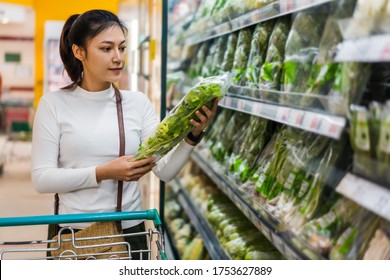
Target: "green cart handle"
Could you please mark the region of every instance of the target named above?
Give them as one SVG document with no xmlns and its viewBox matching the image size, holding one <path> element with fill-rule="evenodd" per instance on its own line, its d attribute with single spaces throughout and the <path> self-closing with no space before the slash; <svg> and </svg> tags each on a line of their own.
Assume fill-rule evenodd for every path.
<svg viewBox="0 0 390 280">
<path fill-rule="evenodd" d="M 28 216 L 10 217 L 0 218 L 0 227 L 13 226 L 41 225 L 48 224 L 75 223 L 107 221 L 134 220 L 152 220 L 155 227 L 161 226 L 162 222 L 156 209 L 150 209 L 146 210 L 127 212 L 109 212 L 93 213 L 71 214 L 50 215 L 36 216 Z"/>
</svg>

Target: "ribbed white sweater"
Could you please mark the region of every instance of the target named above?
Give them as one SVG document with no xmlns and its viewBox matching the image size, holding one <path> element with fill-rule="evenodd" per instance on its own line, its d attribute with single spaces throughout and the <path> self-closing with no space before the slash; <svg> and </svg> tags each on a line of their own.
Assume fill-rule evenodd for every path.
<svg viewBox="0 0 390 280">
<path fill-rule="evenodd" d="M 34 118 L 32 149 L 32 182 L 37 191 L 41 193 L 59 193 L 60 199 L 59 213 L 82 213 L 115 211 L 117 188 L 117 181 L 107 180 L 97 183 L 95 167 L 116 158 L 119 152 L 119 135 L 117 119 L 117 112 L 113 87 L 100 92 L 88 92 L 78 86 L 74 91 L 67 92 L 62 90 L 45 94 L 41 99 Z M 155 112 L 150 102 L 144 94 L 121 90 L 125 131 L 126 155 L 136 155 L 141 143 L 155 132 L 158 123 Z M 193 147 L 183 140 L 176 148 L 159 161 L 153 172 L 163 181 L 170 181 L 188 160 Z M 141 209 L 141 197 L 137 182 L 124 182 L 124 186 L 122 207 L 123 211 L 133 211 Z M 142 221 L 125 221 L 122 226 L 126 228 L 136 225 Z M 88 223 L 71 225 L 75 228 L 84 228 Z"/>
</svg>

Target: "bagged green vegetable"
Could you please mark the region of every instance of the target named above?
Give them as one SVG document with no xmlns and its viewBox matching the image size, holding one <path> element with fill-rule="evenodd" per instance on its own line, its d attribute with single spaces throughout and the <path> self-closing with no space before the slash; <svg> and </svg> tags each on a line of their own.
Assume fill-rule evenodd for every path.
<svg viewBox="0 0 390 280">
<path fill-rule="evenodd" d="M 225 52 L 227 47 L 228 35 L 223 35 L 225 36 L 221 36 L 216 39 L 216 49 L 212 58 L 212 75 L 216 75 L 221 74 L 222 70 L 222 65 L 224 57 Z"/>
<path fill-rule="evenodd" d="M 253 34 L 247 66 L 245 71 L 244 84 L 248 85 L 252 87 L 257 87 L 259 82 L 260 70 L 264 62 L 267 50 L 269 38 L 271 34 L 274 27 L 275 21 L 271 20 L 264 23 L 257 24 Z"/>
<path fill-rule="evenodd" d="M 278 101 L 279 96 L 271 91 L 276 90 L 280 90 L 281 81 L 282 75 L 283 64 L 285 55 L 285 47 L 287 39 L 291 26 L 291 21 L 289 16 L 284 16 L 277 19 L 273 30 L 269 40 L 265 61 L 261 67 L 259 75 L 260 89 L 265 89 L 260 96 L 254 96 L 263 99 L 267 101 Z"/>
<path fill-rule="evenodd" d="M 202 68 L 205 63 L 210 47 L 211 43 L 210 39 L 209 41 L 202 42 L 200 45 L 195 58 L 192 61 L 188 71 L 188 76 L 191 78 L 195 78 L 201 75 Z"/>
<path fill-rule="evenodd" d="M 195 113 L 198 110 L 204 105 L 211 107 L 212 102 L 215 98 L 219 99 L 223 97 L 231 83 L 231 75 L 227 73 L 218 76 L 214 76 L 203 79 L 194 86 L 183 98 L 175 108 L 171 110 L 167 116 L 158 124 L 156 131 L 153 136 L 149 137 L 139 148 L 139 152 L 135 158 L 136 161 L 147 157 L 155 156 L 157 160 L 164 156 L 178 144 L 193 128 L 190 119 L 197 119 Z"/>
<path fill-rule="evenodd" d="M 305 92 L 313 63 L 317 56 L 322 33 L 323 31 L 328 14 L 329 6 L 327 5 L 320 6 L 299 12 L 294 19 L 292 27 L 287 40 L 285 51 L 285 58 L 283 74 L 284 81 L 283 86 L 283 91 L 294 94 L 284 95 L 282 98 L 284 104 L 295 105 L 299 105 L 300 101 L 300 96 L 295 95 L 294 93 L 303 93 Z"/>
<path fill-rule="evenodd" d="M 335 260 L 353 260 L 362 259 L 371 239 L 378 227 L 380 221 L 379 217 L 365 209 L 361 208 L 349 221 L 349 227 L 338 237 L 336 242 L 329 254 L 329 258 Z"/>
<path fill-rule="evenodd" d="M 201 69 L 200 74 L 203 77 L 208 77 L 212 75 L 213 69 L 214 68 L 213 61 L 214 56 L 217 50 L 217 40 L 212 40 L 212 41 L 209 48 L 208 53 L 205 59 Z"/>
<path fill-rule="evenodd" d="M 232 154 L 229 160 L 229 169 L 230 173 L 229 176 L 231 176 L 233 180 L 240 184 L 246 181 L 250 177 L 256 161 L 260 154 L 271 137 L 273 131 L 272 122 L 268 120 L 255 116 L 251 116 L 249 122 L 250 123 L 246 134 L 242 144 L 238 148 L 237 152 Z"/>
<path fill-rule="evenodd" d="M 237 45 L 238 36 L 238 32 L 236 32 L 229 34 L 229 35 L 227 43 L 226 51 L 225 51 L 222 63 L 222 71 L 227 72 L 231 71 L 233 66 L 234 58 Z"/>
<path fill-rule="evenodd" d="M 234 82 L 238 84 L 241 80 L 246 68 L 248 60 L 248 56 L 250 51 L 253 32 L 254 31 L 252 27 L 251 27 L 243 29 L 239 31 L 238 39 L 233 62 L 232 70 L 236 72 L 236 74 L 234 78 L 233 79 Z"/>
</svg>

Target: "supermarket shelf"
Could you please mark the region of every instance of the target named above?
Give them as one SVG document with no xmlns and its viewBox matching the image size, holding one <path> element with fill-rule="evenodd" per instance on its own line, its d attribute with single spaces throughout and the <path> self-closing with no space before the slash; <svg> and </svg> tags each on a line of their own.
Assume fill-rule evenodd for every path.
<svg viewBox="0 0 390 280">
<path fill-rule="evenodd" d="M 225 252 L 223 248 L 218 244 L 220 244 L 213 230 L 209 226 L 207 222 L 201 213 L 197 209 L 177 179 L 174 179 L 171 184 L 173 190 L 177 196 L 179 202 L 182 206 L 189 218 L 192 224 L 202 238 L 205 246 L 208 252 L 213 260 L 229 260 L 230 258 Z"/>
<path fill-rule="evenodd" d="M 164 224 L 164 232 L 165 248 L 168 260 L 181 260 L 180 255 L 176 247 L 172 238 L 173 235 L 171 233 L 168 227 Z"/>
<path fill-rule="evenodd" d="M 390 62 L 390 34 L 386 34 L 384 35 L 377 35 L 361 38 L 351 40 L 347 40 L 339 44 L 337 50 L 335 61 L 340 62 L 352 61 L 357 62 Z"/>
<path fill-rule="evenodd" d="M 333 0 L 280 0 L 264 7 L 257 9 L 233 19 L 227 22 L 216 25 L 215 26 L 212 20 L 208 20 L 213 26 L 207 26 L 206 30 L 190 35 L 185 42 L 188 45 L 198 44 L 198 43 L 239 30 L 248 26 L 263 22 L 273 18 L 296 12 L 326 3 Z"/>
<path fill-rule="evenodd" d="M 276 105 L 262 102 L 261 100 L 251 100 L 229 96 L 225 96 L 222 100 L 219 101 L 219 105 L 224 108 L 231 109 L 258 116 L 291 126 L 336 139 L 340 139 L 347 122 L 345 117 L 331 115 L 309 111 L 301 109 L 292 108 L 280 105 Z"/>
<path fill-rule="evenodd" d="M 215 171 L 203 157 L 195 150 L 192 154 L 192 159 L 205 173 L 229 198 L 242 212 L 256 227 L 267 239 L 271 241 L 274 246 L 288 259 L 298 260 L 303 259 L 307 259 L 307 256 L 289 245 L 275 228 L 255 211 L 241 196 L 232 186 L 230 182 L 221 174 Z M 318 259 L 324 259 L 320 256 L 317 256 Z"/>
<path fill-rule="evenodd" d="M 348 172 L 337 187 L 336 191 L 348 198 L 354 201 L 360 205 L 380 216 L 390 221 L 390 190 L 384 187 L 374 183 L 356 175 Z"/>
</svg>

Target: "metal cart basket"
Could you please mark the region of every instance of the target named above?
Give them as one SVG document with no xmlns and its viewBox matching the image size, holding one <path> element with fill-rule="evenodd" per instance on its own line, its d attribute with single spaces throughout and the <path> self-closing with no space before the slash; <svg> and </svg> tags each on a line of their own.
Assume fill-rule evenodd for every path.
<svg viewBox="0 0 390 280">
<path fill-rule="evenodd" d="M 90 249 L 102 246 L 122 245 L 125 250 L 121 252 L 116 252 L 112 255 L 103 257 L 106 259 L 131 259 L 134 254 L 139 253 L 142 260 L 142 255 L 147 255 L 149 260 L 152 259 L 152 254 L 154 250 L 156 254 L 156 259 L 166 259 L 164 244 L 164 239 L 161 220 L 156 209 L 149 210 L 128 212 L 113 212 L 78 214 L 68 214 L 41 216 L 28 216 L 0 218 L 0 232 L 2 227 L 25 226 L 56 224 L 67 224 L 87 222 L 122 221 L 123 220 L 146 220 L 153 221 L 154 229 L 149 229 L 144 232 L 138 232 L 129 234 L 125 234 L 105 236 L 98 236 L 77 238 L 72 228 L 68 226 L 60 229 L 58 240 L 53 240 L 11 241 L 0 241 L 0 259 L 63 259 L 70 260 L 85 259 L 89 260 L 98 258 L 96 253 L 89 255 L 77 255 L 75 251 L 71 250 L 64 251 L 59 255 L 53 257 L 53 252 L 60 249 L 61 242 L 70 242 L 76 248 L 86 249 L 87 248 L 82 242 L 86 240 L 94 240 L 93 245 L 88 245 Z M 147 249 L 143 250 L 131 250 L 130 243 L 124 242 L 110 241 L 115 240 L 119 237 L 136 236 L 147 235 Z M 61 238 L 61 232 L 62 230 L 72 233 L 66 238 Z M 57 243 L 60 246 L 49 246 L 53 243 Z M 106 253 L 99 253 L 103 255 Z"/>
</svg>

